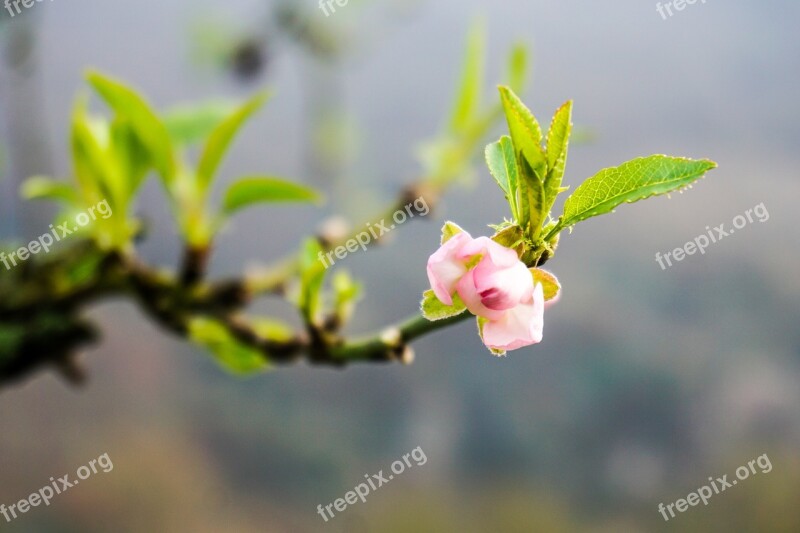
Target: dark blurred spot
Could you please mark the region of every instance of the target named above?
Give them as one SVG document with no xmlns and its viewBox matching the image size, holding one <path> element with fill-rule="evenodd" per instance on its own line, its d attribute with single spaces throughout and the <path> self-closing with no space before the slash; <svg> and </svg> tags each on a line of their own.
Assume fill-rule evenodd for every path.
<svg viewBox="0 0 800 533">
<path fill-rule="evenodd" d="M 30 70 L 29 60 L 32 56 L 36 43 L 33 29 L 30 24 L 24 21 L 18 21 L 19 25 L 13 28 L 8 28 L 7 42 L 5 43 L 3 57 L 3 62 L 12 69 L 26 71 Z"/>
<path fill-rule="evenodd" d="M 235 75 L 239 78 L 245 81 L 249 81 L 255 78 L 261 74 L 266 64 L 266 54 L 263 43 L 254 39 L 250 39 L 243 42 L 235 49 L 231 58 L 231 66 Z"/>
</svg>

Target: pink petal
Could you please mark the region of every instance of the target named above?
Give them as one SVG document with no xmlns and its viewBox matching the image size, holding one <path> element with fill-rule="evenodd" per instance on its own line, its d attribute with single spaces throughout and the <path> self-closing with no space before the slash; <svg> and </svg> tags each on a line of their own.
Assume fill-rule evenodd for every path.
<svg viewBox="0 0 800 533">
<path fill-rule="evenodd" d="M 482 299 L 476 288 L 474 279 L 475 269 L 466 273 L 458 282 L 456 286 L 456 290 L 469 311 L 474 315 L 492 319 L 500 318 L 504 312 L 490 309 L 482 303 Z"/>
<path fill-rule="evenodd" d="M 477 255 L 481 254 L 489 257 L 492 263 L 498 267 L 504 268 L 511 267 L 519 262 L 519 258 L 514 250 L 505 247 L 485 236 L 481 236 L 473 240 L 462 248 L 459 253 L 460 257 L 465 260 Z"/>
<path fill-rule="evenodd" d="M 452 305 L 452 296 L 457 282 L 467 270 L 463 262 L 459 257 L 462 248 L 473 240 L 467 232 L 462 232 L 452 237 L 430 256 L 427 265 L 427 275 L 432 288 L 437 298 L 447 305 Z"/>
<path fill-rule="evenodd" d="M 543 333 L 544 298 L 542 284 L 536 284 L 532 299 L 504 312 L 500 318 L 487 321 L 483 328 L 483 340 L 486 346 L 492 348 L 500 350 L 513 350 L 525 346 L 541 342 Z"/>
<path fill-rule="evenodd" d="M 513 308 L 521 302 L 530 298 L 534 288 L 531 273 L 522 262 L 518 260 L 509 268 L 499 268 L 492 260 L 491 256 L 487 256 L 474 268 L 474 277 L 476 289 L 482 300 L 483 305 L 490 309 L 497 310 L 504 310 Z"/>
</svg>

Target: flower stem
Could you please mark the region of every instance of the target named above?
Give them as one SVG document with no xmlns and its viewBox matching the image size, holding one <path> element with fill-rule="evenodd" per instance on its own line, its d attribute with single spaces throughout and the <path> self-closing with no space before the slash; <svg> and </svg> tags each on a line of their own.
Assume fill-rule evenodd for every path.
<svg viewBox="0 0 800 533">
<path fill-rule="evenodd" d="M 455 324 L 473 316 L 469 312 L 464 312 L 458 315 L 437 321 L 430 321 L 419 315 L 413 316 L 398 326 L 385 329 L 380 333 L 361 339 L 354 340 L 331 349 L 331 358 L 342 363 L 358 361 L 394 361 L 402 358 L 407 349 L 408 343 L 424 335 Z"/>
</svg>

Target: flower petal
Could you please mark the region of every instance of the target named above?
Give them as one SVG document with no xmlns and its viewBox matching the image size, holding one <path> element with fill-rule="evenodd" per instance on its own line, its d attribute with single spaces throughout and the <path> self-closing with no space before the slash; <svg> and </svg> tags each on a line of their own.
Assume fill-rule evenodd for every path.
<svg viewBox="0 0 800 533">
<path fill-rule="evenodd" d="M 541 342 L 543 333 L 544 298 L 542 285 L 537 283 L 530 300 L 504 312 L 500 318 L 486 322 L 483 328 L 483 340 L 487 347 L 497 350 L 512 350 Z"/>
<path fill-rule="evenodd" d="M 516 252 L 499 244 L 488 237 L 482 236 L 473 240 L 462 248 L 459 253 L 460 258 L 467 260 L 473 256 L 481 254 L 489 256 L 493 264 L 501 268 L 506 268 L 514 266 L 520 260 Z"/>
<path fill-rule="evenodd" d="M 463 262 L 459 257 L 462 248 L 471 242 L 472 238 L 466 231 L 455 235 L 446 242 L 435 252 L 430 256 L 427 265 L 427 275 L 432 288 L 437 298 L 447 305 L 452 305 L 452 296 L 457 282 L 467 270 Z"/>
<path fill-rule="evenodd" d="M 490 309 L 497 310 L 505 310 L 510 309 L 530 298 L 534 288 L 533 278 L 525 265 L 519 260 L 512 266 L 508 268 L 501 268 L 494 264 L 491 256 L 487 255 L 474 269 L 474 277 L 476 289 L 482 300 L 483 305 Z"/>
<path fill-rule="evenodd" d="M 481 297 L 476 288 L 474 279 L 475 269 L 467 272 L 458 282 L 456 286 L 456 290 L 469 311 L 474 315 L 491 319 L 498 319 L 503 315 L 503 311 L 499 311 L 490 309 L 483 304 Z"/>
</svg>

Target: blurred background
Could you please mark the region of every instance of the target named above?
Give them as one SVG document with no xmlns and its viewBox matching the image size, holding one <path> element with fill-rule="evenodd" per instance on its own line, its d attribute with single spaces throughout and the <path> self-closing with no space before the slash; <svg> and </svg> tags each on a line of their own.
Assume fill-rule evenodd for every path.
<svg viewBox="0 0 800 533">
<path fill-rule="evenodd" d="M 601 168 L 652 152 L 715 159 L 721 166 L 687 193 L 619 208 L 616 215 L 590 220 L 562 239 L 558 255 L 548 266 L 565 286 L 562 300 L 547 312 L 544 343 L 497 359 L 488 355 L 469 321 L 417 341 L 414 365 L 356 366 L 338 370 L 297 365 L 243 380 L 226 375 L 207 355 L 160 331 L 129 302 L 107 302 L 88 313 L 105 331 L 104 341 L 85 354 L 92 378 L 84 389 L 73 389 L 52 374 L 41 374 L 0 394 L 0 503 L 11 504 L 107 452 L 115 467 L 0 528 L 19 532 L 260 531 L 800 531 L 800 336 L 798 224 L 800 116 L 796 95 L 800 77 L 799 3 L 782 0 L 760 3 L 736 0 L 692 4 L 664 21 L 651 1 L 352 0 L 326 17 L 313 0 L 143 1 L 55 0 L 0 19 L 0 239 L 34 238 L 46 230 L 53 213 L 47 205 L 19 202 L 17 185 L 30 174 L 68 175 L 67 122 L 86 67 L 93 66 L 139 87 L 159 109 L 208 98 L 240 99 L 267 85 L 277 94 L 238 139 L 223 171 L 229 179 L 253 170 L 287 176 L 325 190 L 330 201 L 323 207 L 257 209 L 238 218 L 217 244 L 212 273 L 222 275 L 284 255 L 331 214 L 344 213 L 357 220 L 375 213 L 420 171 L 414 149 L 441 128 L 459 72 L 466 34 L 475 17 L 484 17 L 489 35 L 487 94 L 500 79 L 506 49 L 520 39 L 532 45 L 534 77 L 524 99 L 544 123 L 565 99 L 576 100 L 575 124 L 592 131 L 592 141 L 572 148 L 565 183 L 574 187 Z M 446 217 L 456 220 L 476 236 L 507 215 L 505 200 L 478 160 L 474 181 L 451 190 L 437 211 L 392 233 L 390 246 L 349 255 L 342 263 L 364 282 L 366 294 L 350 330 L 364 333 L 412 314 L 427 283 L 424 266 Z M 158 184 L 151 179 L 138 206 L 154 228 L 140 253 L 156 265 L 175 265 L 181 250 Z M 665 523 L 656 509 L 766 453 L 773 467 Z M 419 445 L 429 458 L 326 523 L 315 512 Z M 763 202 L 770 216 L 664 271 L 653 259 Z M 258 308 L 292 317 L 289 305 L 268 301 Z"/>
</svg>

